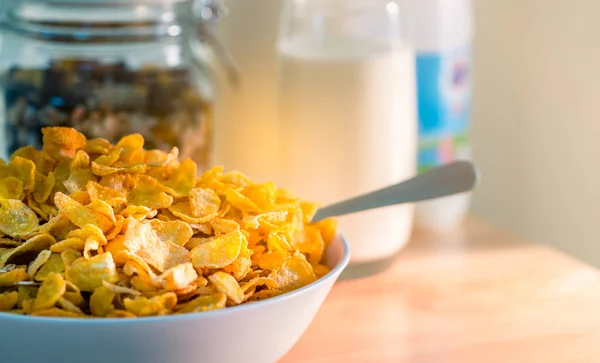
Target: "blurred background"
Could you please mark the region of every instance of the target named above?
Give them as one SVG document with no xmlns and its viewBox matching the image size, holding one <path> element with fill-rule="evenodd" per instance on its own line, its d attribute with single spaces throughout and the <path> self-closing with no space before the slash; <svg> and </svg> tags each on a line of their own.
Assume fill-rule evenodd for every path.
<svg viewBox="0 0 600 363">
<path fill-rule="evenodd" d="M 600 11 L 600 2 L 593 0 L 564 1 L 558 0 L 472 0 L 474 18 L 471 137 L 473 157 L 483 177 L 470 205 L 472 213 L 527 240 L 549 244 L 600 267 L 599 221 L 600 217 L 600 168 L 597 159 L 600 154 L 600 124 L 594 121 L 600 87 L 600 74 L 595 70 L 600 61 L 600 48 L 596 45 L 600 27 L 596 14 Z M 280 24 L 282 0 L 223 0 L 229 12 L 217 30 L 217 36 L 235 60 L 242 79 L 237 88 L 229 86 L 221 73 L 216 100 L 214 129 L 217 135 L 236 133 L 236 143 L 224 137 L 214 137 L 214 153 L 226 157 L 228 168 L 252 168 L 252 177 L 261 180 L 272 179 L 272 164 L 263 162 L 275 157 L 271 151 L 275 148 L 277 111 L 277 30 Z M 1 67 L 12 68 L 12 59 L 21 59 L 21 64 L 36 69 L 46 67 L 48 52 L 35 53 L 40 49 L 5 37 L 0 62 Z M 131 18 L 164 19 L 167 13 L 141 12 L 137 10 L 131 12 Z M 123 54 L 127 64 L 136 64 L 143 55 L 130 51 L 116 50 L 116 54 Z M 212 89 L 198 98 L 188 97 L 194 107 L 212 97 Z M 173 61 L 165 48 L 158 53 L 167 55 L 165 63 L 170 68 Z M 180 29 L 170 26 L 165 32 L 175 36 Z M 160 118 L 159 122 L 171 125 L 178 120 Z M 115 69 L 124 73 L 123 64 L 117 64 Z M 127 77 L 139 77 L 137 70 Z M 201 111 L 207 114 L 213 111 L 207 107 Z M 254 149 L 257 139 L 263 147 Z M 182 128 L 181 135 L 188 133 L 188 128 Z M 38 78 L 37 74 L 19 77 Z M 188 83 L 178 86 L 185 91 Z M 158 87 L 158 92 L 170 92 Z M 138 131 L 147 129 L 144 123 Z M 187 116 L 181 115 L 183 125 Z M 107 12 L 107 19 L 115 18 Z"/>
<path fill-rule="evenodd" d="M 574 3 L 557 0 L 474 0 L 474 60 L 472 126 L 473 157 L 482 173 L 483 179 L 473 198 L 472 213 L 531 241 L 549 244 L 590 263 L 600 266 L 599 222 L 600 218 L 600 167 L 597 159 L 600 154 L 600 123 L 594 122 L 600 91 L 600 73 L 595 71 L 600 59 L 600 48 L 595 46 L 600 27 L 595 15 L 600 11 L 600 3 L 593 0 L 581 0 Z M 281 2 L 276 0 L 225 0 L 230 12 L 222 30 L 223 39 L 242 69 L 253 69 L 246 76 L 253 89 L 242 89 L 256 97 L 244 99 L 244 109 L 259 120 L 272 120 L 274 111 L 276 59 L 273 50 Z"/>
<path fill-rule="evenodd" d="M 476 18 L 474 95 L 472 128 L 475 159 L 485 178 L 474 199 L 473 212 L 530 240 L 551 244 L 599 267 L 600 263 L 599 225 L 600 209 L 600 168 L 596 157 L 600 154 L 600 126 L 594 120 L 597 109 L 600 75 L 594 68 L 600 59 L 600 50 L 595 45 L 600 27 L 593 14 L 600 10 L 600 2 L 584 0 L 573 3 L 556 0 L 499 1 L 475 0 L 474 5 Z"/>
</svg>

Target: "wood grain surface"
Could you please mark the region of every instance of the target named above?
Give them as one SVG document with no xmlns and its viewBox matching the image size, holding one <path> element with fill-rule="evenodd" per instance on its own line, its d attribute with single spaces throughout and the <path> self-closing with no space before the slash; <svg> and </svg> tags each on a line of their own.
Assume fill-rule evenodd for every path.
<svg viewBox="0 0 600 363">
<path fill-rule="evenodd" d="M 408 247 L 398 255 L 391 268 L 375 276 L 338 282 L 306 333 L 288 355 L 282 359 L 281 363 L 340 363 L 369 362 L 444 363 L 572 363 L 600 363 L 600 275 L 597 270 L 547 246 L 521 242 L 477 220 L 469 219 L 459 229 L 443 234 L 416 233 Z"/>
</svg>

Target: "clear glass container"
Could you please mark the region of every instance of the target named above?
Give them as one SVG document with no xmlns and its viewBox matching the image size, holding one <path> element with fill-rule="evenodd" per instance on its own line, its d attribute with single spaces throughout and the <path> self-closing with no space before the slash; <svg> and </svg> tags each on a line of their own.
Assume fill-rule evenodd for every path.
<svg viewBox="0 0 600 363">
<path fill-rule="evenodd" d="M 179 147 L 181 157 L 191 157 L 202 169 L 210 163 L 212 118 L 215 89 L 211 53 L 206 39 L 210 39 L 210 29 L 220 15 L 219 8 L 209 1 L 167 0 L 162 1 L 140 0 L 22 0 L 5 3 L 3 27 L 0 40 L 0 156 L 5 158 L 20 147 L 27 145 L 41 146 L 41 128 L 48 126 L 67 126 L 76 128 L 90 138 L 103 137 L 113 142 L 128 133 L 140 133 L 146 138 L 146 148 L 169 149 L 174 146 Z"/>
<path fill-rule="evenodd" d="M 281 184 L 303 196 L 326 204 L 336 202 L 399 182 L 416 174 L 416 146 L 417 142 L 414 55 L 404 23 L 406 17 L 404 2 L 395 0 L 286 0 L 283 12 L 278 43 L 279 65 L 279 121 L 281 165 L 278 169 Z M 390 259 L 408 242 L 412 229 L 414 205 L 402 205 L 340 217 L 340 230 L 347 238 L 352 250 L 351 267 Z"/>
</svg>

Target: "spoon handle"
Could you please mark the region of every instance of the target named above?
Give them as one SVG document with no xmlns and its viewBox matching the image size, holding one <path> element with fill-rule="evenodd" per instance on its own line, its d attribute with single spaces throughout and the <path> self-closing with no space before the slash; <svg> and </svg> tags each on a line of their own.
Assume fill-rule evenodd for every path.
<svg viewBox="0 0 600 363">
<path fill-rule="evenodd" d="M 417 175 L 412 178 L 394 185 L 343 201 L 319 209 L 311 221 L 313 223 L 326 218 L 335 217 L 357 212 L 399 204 L 416 202 L 455 194 L 471 190 L 476 184 L 478 177 L 478 173 L 474 165 L 468 161 L 457 161 L 452 163 L 438 167 Z"/>
</svg>

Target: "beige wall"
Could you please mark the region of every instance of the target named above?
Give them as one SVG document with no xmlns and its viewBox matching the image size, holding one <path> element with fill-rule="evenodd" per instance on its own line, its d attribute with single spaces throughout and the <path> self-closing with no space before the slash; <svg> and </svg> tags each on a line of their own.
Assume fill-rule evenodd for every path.
<svg viewBox="0 0 600 363">
<path fill-rule="evenodd" d="M 271 180 L 272 172 L 264 161 L 275 156 L 269 153 L 277 137 L 275 133 L 276 111 L 276 59 L 275 46 L 281 0 L 224 0 L 230 14 L 220 28 L 220 38 L 238 63 L 243 78 L 236 89 L 223 84 L 220 94 L 221 98 L 217 106 L 216 135 L 215 140 L 217 163 L 225 165 L 228 169 L 251 170 L 250 175 L 253 179 L 263 181 Z M 229 137 L 230 133 L 236 133 L 235 142 Z M 253 153 L 243 152 L 250 148 L 254 149 Z M 257 148 L 257 142 L 263 147 Z"/>
<path fill-rule="evenodd" d="M 475 81 L 473 139 L 476 161 L 482 170 L 483 182 L 475 197 L 473 210 L 484 217 L 529 239 L 550 244 L 600 266 L 600 156 L 600 121 L 597 116 L 600 105 L 600 23 L 597 16 L 600 12 L 600 0 L 475 0 L 477 35 L 475 45 L 476 64 Z"/>
</svg>

